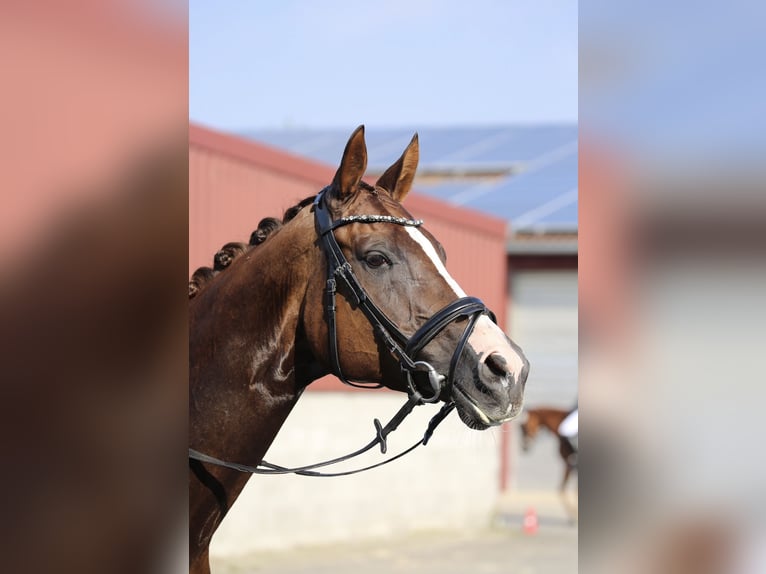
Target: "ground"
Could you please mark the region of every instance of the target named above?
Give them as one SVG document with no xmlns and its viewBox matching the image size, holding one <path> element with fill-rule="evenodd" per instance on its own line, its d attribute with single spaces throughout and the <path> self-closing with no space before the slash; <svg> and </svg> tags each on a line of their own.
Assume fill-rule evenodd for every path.
<svg viewBox="0 0 766 574">
<path fill-rule="evenodd" d="M 521 505 L 512 503 L 502 506 L 491 525 L 469 531 L 423 532 L 399 538 L 388 538 L 384 540 L 355 542 L 259 553 L 235 559 L 219 559 L 212 562 L 213 570 L 216 574 L 254 574 L 258 573 L 295 574 L 387 574 L 406 573 L 429 574 L 568 574 L 577 572 L 577 526 L 566 519 L 552 497 L 538 498 L 533 506 L 538 517 L 539 527 L 535 534 L 525 533 L 522 528 L 523 512 Z"/>
</svg>

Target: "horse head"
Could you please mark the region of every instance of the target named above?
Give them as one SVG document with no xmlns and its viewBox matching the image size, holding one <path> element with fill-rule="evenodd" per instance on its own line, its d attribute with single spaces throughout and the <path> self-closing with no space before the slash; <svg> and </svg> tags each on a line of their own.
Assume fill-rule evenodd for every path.
<svg viewBox="0 0 766 574">
<path fill-rule="evenodd" d="M 323 276 L 310 279 L 303 307 L 303 328 L 313 355 L 330 371 L 349 380 L 382 384 L 394 390 L 419 393 L 432 400 L 454 401 L 462 421 L 471 428 L 484 429 L 508 421 L 520 413 L 529 365 L 520 348 L 494 323 L 493 316 L 477 299 L 468 297 L 445 268 L 446 255 L 440 243 L 402 205 L 413 183 L 420 153 L 416 134 L 399 159 L 371 186 L 362 181 L 368 160 L 362 125 L 351 135 L 332 183 L 320 193 L 313 208 L 318 239 L 316 253 Z"/>
</svg>

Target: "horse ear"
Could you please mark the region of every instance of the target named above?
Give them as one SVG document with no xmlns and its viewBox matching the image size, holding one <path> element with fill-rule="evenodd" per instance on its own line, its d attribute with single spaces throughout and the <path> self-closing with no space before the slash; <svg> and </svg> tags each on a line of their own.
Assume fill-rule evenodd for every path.
<svg viewBox="0 0 766 574">
<path fill-rule="evenodd" d="M 360 125 L 352 134 L 345 148 L 340 166 L 337 171 L 334 177 L 332 186 L 334 195 L 337 199 L 346 200 L 356 193 L 367 166 L 367 151 L 364 136 L 364 126 Z"/>
<path fill-rule="evenodd" d="M 416 133 L 400 158 L 383 173 L 376 183 L 376 187 L 380 187 L 388 191 L 396 201 L 401 203 L 410 190 L 414 179 L 418 164 L 419 158 L 419 149 L 418 134 Z"/>
</svg>

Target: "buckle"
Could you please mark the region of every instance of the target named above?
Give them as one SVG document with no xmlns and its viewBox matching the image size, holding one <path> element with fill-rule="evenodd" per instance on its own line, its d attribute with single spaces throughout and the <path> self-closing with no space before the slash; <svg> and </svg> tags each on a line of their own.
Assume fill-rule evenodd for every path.
<svg viewBox="0 0 766 574">
<path fill-rule="evenodd" d="M 427 374 L 429 383 L 433 392 L 432 397 L 424 397 L 422 401 L 432 403 L 437 402 L 442 391 L 442 384 L 447 378 L 443 375 L 439 374 L 431 364 L 424 361 L 414 361 L 414 367 L 424 367 Z"/>
</svg>

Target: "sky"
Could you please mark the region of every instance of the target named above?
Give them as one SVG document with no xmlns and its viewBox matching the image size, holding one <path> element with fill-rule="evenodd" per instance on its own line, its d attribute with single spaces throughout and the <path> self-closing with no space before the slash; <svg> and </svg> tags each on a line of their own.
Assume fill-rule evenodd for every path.
<svg viewBox="0 0 766 574">
<path fill-rule="evenodd" d="M 766 77 L 763 73 L 763 55 L 766 50 L 764 27 L 766 4 L 750 0 L 731 0 L 726 3 L 652 0 L 631 3 L 602 0 L 588 0 L 580 5 L 580 51 L 582 63 L 580 81 L 580 120 L 590 131 L 597 130 L 630 147 L 635 152 L 650 159 L 654 165 L 668 160 L 674 166 L 682 159 L 693 169 L 700 169 L 698 163 L 729 161 L 735 164 L 754 159 L 761 164 L 766 148 Z"/>
<path fill-rule="evenodd" d="M 191 121 L 222 130 L 236 132 L 268 128 L 347 128 L 363 123 L 369 126 L 400 127 L 557 123 L 576 123 L 578 110 L 578 3 L 570 0 L 474 0 L 470 2 L 450 0 L 395 0 L 362 2 L 346 0 L 230 0 L 223 2 L 191 0 L 189 6 L 190 53 L 189 110 Z"/>
</svg>

